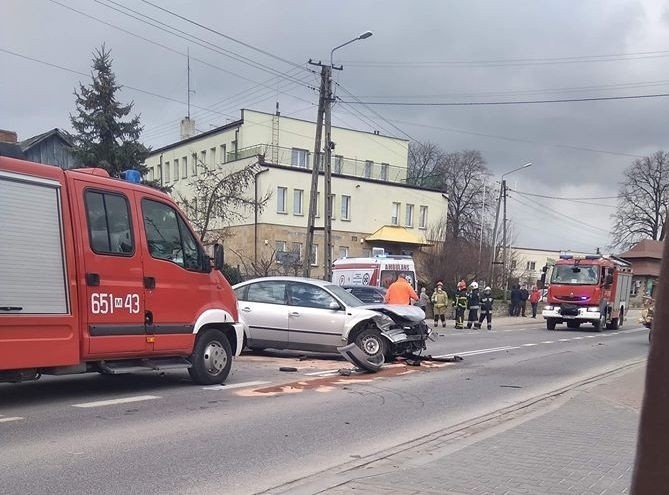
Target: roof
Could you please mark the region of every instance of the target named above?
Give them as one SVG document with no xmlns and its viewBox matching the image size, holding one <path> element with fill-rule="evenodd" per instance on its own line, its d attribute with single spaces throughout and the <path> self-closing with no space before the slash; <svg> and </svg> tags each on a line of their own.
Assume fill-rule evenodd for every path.
<svg viewBox="0 0 669 495">
<path fill-rule="evenodd" d="M 185 139 L 177 141 L 157 149 L 151 151 L 147 157 L 147 159 L 168 150 L 176 148 L 188 143 L 196 141 L 239 126 L 243 124 L 243 119 L 235 121 L 219 127 L 214 128 L 208 131 L 200 133 Z"/>
<path fill-rule="evenodd" d="M 74 145 L 73 139 L 71 135 L 65 131 L 58 128 L 54 128 L 54 129 L 22 141 L 19 144 L 24 151 L 27 150 L 52 136 L 56 136 L 63 140 L 70 147 Z"/>
<path fill-rule="evenodd" d="M 18 144 L 10 143 L 0 142 L 0 156 L 3 156 L 25 160 L 25 157 L 21 148 Z"/>
<path fill-rule="evenodd" d="M 416 234 L 405 227 L 399 226 L 385 225 L 369 236 L 364 239 L 368 242 L 375 241 L 392 242 L 411 245 L 429 246 L 431 244 L 426 241 L 424 237 Z"/>
<path fill-rule="evenodd" d="M 644 258 L 651 258 L 659 260 L 662 260 L 663 245 L 663 241 L 658 241 L 651 239 L 644 239 L 639 242 L 629 250 L 618 255 L 618 257 L 627 259 Z"/>
</svg>

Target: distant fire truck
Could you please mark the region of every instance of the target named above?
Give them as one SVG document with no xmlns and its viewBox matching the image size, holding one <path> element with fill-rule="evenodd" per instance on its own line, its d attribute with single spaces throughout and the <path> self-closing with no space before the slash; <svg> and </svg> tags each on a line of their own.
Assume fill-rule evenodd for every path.
<svg viewBox="0 0 669 495">
<path fill-rule="evenodd" d="M 383 249 L 375 248 L 372 257 L 342 258 L 334 261 L 332 271 L 332 282 L 339 285 L 360 285 L 380 287 L 386 288 L 395 281 L 400 273 L 404 273 L 412 286 L 417 289 L 415 265 L 411 256 L 405 255 L 386 255 Z"/>
<path fill-rule="evenodd" d="M 632 272 L 630 263 L 613 256 L 594 255 L 578 256 L 563 253 L 551 270 L 547 298 L 547 303 L 542 312 L 548 330 L 554 330 L 557 324 L 566 323 L 568 328 L 577 328 L 583 323 L 591 323 L 596 331 L 600 331 L 604 328 L 617 329 L 622 325 L 629 306 L 629 297 L 632 281 Z"/>
</svg>

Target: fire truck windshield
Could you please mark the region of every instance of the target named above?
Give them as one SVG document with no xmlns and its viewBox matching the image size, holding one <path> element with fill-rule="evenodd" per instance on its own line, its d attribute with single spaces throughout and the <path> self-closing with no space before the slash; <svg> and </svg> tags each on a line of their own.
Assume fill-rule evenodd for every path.
<svg viewBox="0 0 669 495">
<path fill-rule="evenodd" d="M 599 272 L 596 266 L 588 265 L 582 265 L 575 264 L 571 265 L 556 265 L 554 267 L 551 279 L 551 283 L 561 284 L 584 285 L 594 285 L 598 283 L 599 279 Z"/>
</svg>

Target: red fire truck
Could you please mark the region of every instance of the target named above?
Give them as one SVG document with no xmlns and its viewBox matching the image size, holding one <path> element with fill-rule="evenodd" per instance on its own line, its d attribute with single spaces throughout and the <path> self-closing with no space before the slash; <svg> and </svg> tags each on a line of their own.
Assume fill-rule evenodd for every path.
<svg viewBox="0 0 669 495">
<path fill-rule="evenodd" d="M 547 297 L 547 303 L 542 312 L 548 330 L 555 330 L 556 324 L 565 322 L 569 328 L 578 328 L 581 323 L 591 323 L 596 331 L 600 331 L 605 327 L 609 329 L 617 329 L 622 325 L 629 305 L 629 297 L 632 280 L 632 272 L 630 263 L 613 256 L 594 255 L 576 256 L 569 254 L 562 254 L 551 271 Z"/>
<path fill-rule="evenodd" d="M 202 384 L 222 383 L 228 375 L 232 359 L 242 348 L 243 330 L 238 318 L 235 295 L 220 271 L 212 269 L 212 261 L 198 241 L 178 207 L 167 194 L 140 184 L 112 178 L 103 169 L 95 168 L 62 171 L 59 167 L 38 164 L 0 156 L 0 381 L 14 382 L 38 378 L 43 374 L 62 374 L 92 372 L 115 374 L 143 370 L 187 369 L 195 382 Z M 215 268 L 222 267 L 222 251 L 215 249 Z M 139 181 L 139 173 L 131 171 L 126 175 Z"/>
</svg>

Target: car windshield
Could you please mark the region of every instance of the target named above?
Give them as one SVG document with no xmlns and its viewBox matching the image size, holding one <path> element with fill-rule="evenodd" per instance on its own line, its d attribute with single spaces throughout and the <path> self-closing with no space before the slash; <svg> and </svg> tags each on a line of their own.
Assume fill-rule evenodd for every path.
<svg viewBox="0 0 669 495">
<path fill-rule="evenodd" d="M 365 304 L 360 300 L 345 289 L 337 285 L 326 285 L 325 288 L 332 293 L 339 299 L 347 306 L 354 307 L 361 306 Z"/>
<path fill-rule="evenodd" d="M 582 265 L 574 264 L 572 265 L 555 265 L 550 282 L 558 284 L 581 285 L 595 285 L 599 282 L 598 270 L 596 266 L 588 265 Z"/>
</svg>

